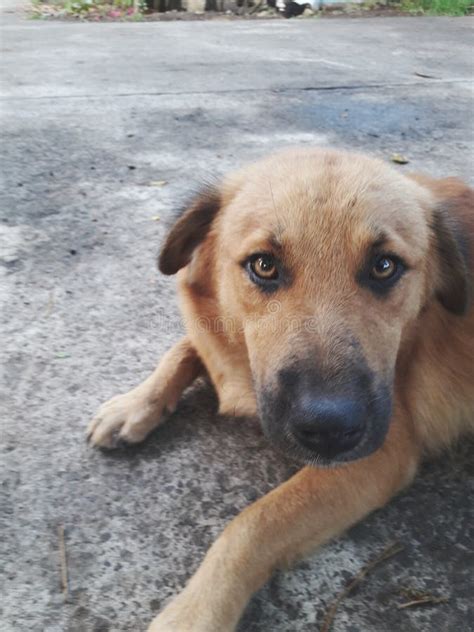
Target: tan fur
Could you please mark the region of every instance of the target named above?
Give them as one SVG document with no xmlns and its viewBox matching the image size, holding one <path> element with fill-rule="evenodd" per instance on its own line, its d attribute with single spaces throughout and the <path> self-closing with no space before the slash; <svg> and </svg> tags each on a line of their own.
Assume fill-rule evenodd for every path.
<svg viewBox="0 0 474 632">
<path fill-rule="evenodd" d="M 264 584 L 276 567 L 285 565 L 330 539 L 387 501 L 412 480 L 423 452 L 440 450 L 474 427 L 474 310 L 464 308 L 466 284 L 472 284 L 474 229 L 473 192 L 456 179 L 434 180 L 419 176 L 405 177 L 381 162 L 363 156 L 323 150 L 291 150 L 268 158 L 225 179 L 218 192 L 219 206 L 210 228 L 193 247 L 187 242 L 186 260 L 178 274 L 180 298 L 188 336 L 165 356 L 154 374 L 136 389 L 105 404 L 89 427 L 92 444 L 113 447 L 116 435 L 130 442 L 140 441 L 162 421 L 164 410 L 173 408 L 181 392 L 205 367 L 217 391 L 222 414 L 256 414 L 256 390 L 274 380 L 275 369 L 315 348 L 327 375 L 335 375 L 351 358 L 350 332 L 356 335 L 371 370 L 381 377 L 394 375 L 394 409 L 384 446 L 366 458 L 331 469 L 304 467 L 297 475 L 240 514 L 222 533 L 185 589 L 153 622 L 149 632 L 230 632 L 235 626 L 251 594 Z M 389 250 L 401 254 L 411 269 L 383 301 L 358 286 L 355 278 L 363 253 L 379 233 L 383 233 Z M 265 295 L 246 278 L 240 262 L 253 253 L 279 248 L 292 271 L 292 286 L 275 296 Z M 180 268 L 175 259 L 179 250 L 180 228 L 165 247 L 161 265 L 173 272 Z M 457 233 L 469 251 L 468 270 L 454 243 Z M 179 220 L 184 227 L 191 216 Z"/>
</svg>

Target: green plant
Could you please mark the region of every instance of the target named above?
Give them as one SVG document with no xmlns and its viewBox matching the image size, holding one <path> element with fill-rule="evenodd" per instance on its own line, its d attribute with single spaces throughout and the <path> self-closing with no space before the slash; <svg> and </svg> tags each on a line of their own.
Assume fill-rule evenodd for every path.
<svg viewBox="0 0 474 632">
<path fill-rule="evenodd" d="M 64 4 L 65 10 L 69 13 L 77 13 L 88 12 L 92 8 L 94 4 L 93 0 L 67 0 Z"/>
<path fill-rule="evenodd" d="M 147 9 L 145 0 L 31 0 L 32 4 L 31 18 L 74 16 L 81 19 L 87 19 L 98 20 L 108 18 L 130 20 L 140 20 L 143 16 L 143 12 Z"/>
<path fill-rule="evenodd" d="M 444 15 L 459 16 L 469 14 L 473 7 L 473 0 L 402 0 L 400 7 L 403 10 L 412 13 L 423 13 L 431 15 Z"/>
</svg>

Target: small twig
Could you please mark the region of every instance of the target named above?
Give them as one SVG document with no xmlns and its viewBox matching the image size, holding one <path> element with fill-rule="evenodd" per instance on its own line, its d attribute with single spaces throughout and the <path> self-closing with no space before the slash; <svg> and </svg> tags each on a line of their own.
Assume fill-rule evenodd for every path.
<svg viewBox="0 0 474 632">
<path fill-rule="evenodd" d="M 60 524 L 58 527 L 59 555 L 60 559 L 61 585 L 64 597 L 65 602 L 68 600 L 69 594 L 68 567 L 67 562 L 67 556 L 65 538 L 65 532 L 64 525 Z"/>
<path fill-rule="evenodd" d="M 434 605 L 448 602 L 448 597 L 435 597 L 430 595 L 426 595 L 426 596 L 398 605 L 398 609 L 402 609 L 426 604 L 430 604 Z"/>
<path fill-rule="evenodd" d="M 404 603 L 398 605 L 398 609 L 403 609 L 416 606 L 428 604 L 437 605 L 435 604 L 445 603 L 448 601 L 448 597 L 443 595 L 435 595 L 415 589 L 409 588 L 405 588 L 400 591 L 402 596 L 409 600 Z"/>
<path fill-rule="evenodd" d="M 401 552 L 405 548 L 397 542 L 387 545 L 379 555 L 363 567 L 352 579 L 346 587 L 342 590 L 329 607 L 323 620 L 320 632 L 329 632 L 333 623 L 337 609 L 342 601 L 359 585 L 372 570 L 382 562 Z"/>
<path fill-rule="evenodd" d="M 54 291 L 50 291 L 49 294 L 48 301 L 45 313 L 45 316 L 48 317 L 50 316 L 53 310 L 54 304 Z"/>
</svg>

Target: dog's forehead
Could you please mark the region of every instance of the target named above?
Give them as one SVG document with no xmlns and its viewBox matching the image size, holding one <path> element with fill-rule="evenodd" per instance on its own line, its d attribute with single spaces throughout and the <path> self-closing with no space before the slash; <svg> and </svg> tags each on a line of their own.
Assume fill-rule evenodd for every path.
<svg viewBox="0 0 474 632">
<path fill-rule="evenodd" d="M 346 246 L 352 245 L 356 249 L 383 233 L 395 234 L 413 245 L 420 245 L 425 239 L 426 222 L 422 209 L 423 191 L 414 183 L 380 161 L 361 156 L 336 152 L 297 152 L 275 157 L 247 169 L 242 180 L 228 216 L 233 238 L 239 240 L 256 231 L 287 243 L 320 247 L 322 242 L 328 247 L 343 238 Z"/>
</svg>

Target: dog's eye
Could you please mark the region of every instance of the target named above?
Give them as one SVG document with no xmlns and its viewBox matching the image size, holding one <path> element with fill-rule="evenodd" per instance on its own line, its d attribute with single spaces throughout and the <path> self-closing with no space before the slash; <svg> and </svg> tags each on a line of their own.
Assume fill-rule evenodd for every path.
<svg viewBox="0 0 474 632">
<path fill-rule="evenodd" d="M 276 280 L 278 277 L 278 270 L 273 256 L 268 254 L 262 254 L 250 260 L 249 265 L 251 272 L 257 277 L 262 280 Z"/>
<path fill-rule="evenodd" d="M 396 255 L 379 253 L 372 256 L 358 275 L 357 279 L 360 285 L 365 286 L 378 296 L 386 296 L 409 268 L 401 258 Z"/>
<path fill-rule="evenodd" d="M 370 272 L 370 276 L 373 280 L 380 281 L 386 281 L 392 279 L 396 275 L 399 270 L 399 264 L 394 258 L 384 255 L 379 255 L 374 262 Z"/>
</svg>

